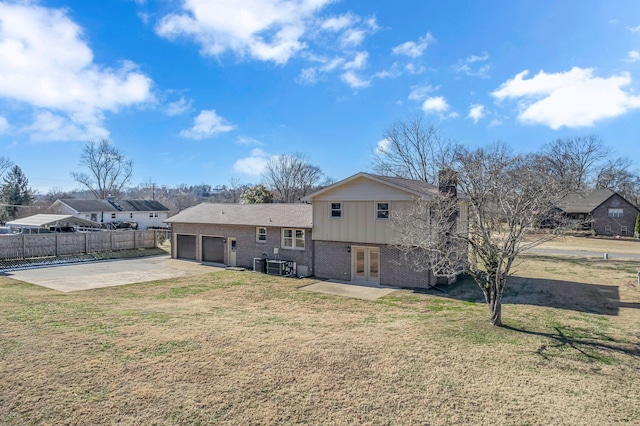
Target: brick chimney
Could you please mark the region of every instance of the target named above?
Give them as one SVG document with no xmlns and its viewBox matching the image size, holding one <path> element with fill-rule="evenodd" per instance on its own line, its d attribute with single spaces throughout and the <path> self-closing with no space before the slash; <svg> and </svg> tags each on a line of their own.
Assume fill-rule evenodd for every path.
<svg viewBox="0 0 640 426">
<path fill-rule="evenodd" d="M 439 171 L 438 178 L 439 191 L 444 195 L 448 195 L 453 198 L 457 198 L 457 175 L 455 171 L 451 168 L 445 167 Z"/>
</svg>

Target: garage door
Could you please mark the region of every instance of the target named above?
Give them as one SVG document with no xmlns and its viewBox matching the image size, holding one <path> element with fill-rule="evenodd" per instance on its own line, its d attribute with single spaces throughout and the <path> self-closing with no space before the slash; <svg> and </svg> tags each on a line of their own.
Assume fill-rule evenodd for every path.
<svg viewBox="0 0 640 426">
<path fill-rule="evenodd" d="M 222 237 L 206 237 L 202 236 L 202 261 L 211 262 L 224 263 L 224 241 Z"/>
<path fill-rule="evenodd" d="M 177 235 L 177 258 L 195 260 L 196 258 L 196 236 L 192 235 Z"/>
</svg>

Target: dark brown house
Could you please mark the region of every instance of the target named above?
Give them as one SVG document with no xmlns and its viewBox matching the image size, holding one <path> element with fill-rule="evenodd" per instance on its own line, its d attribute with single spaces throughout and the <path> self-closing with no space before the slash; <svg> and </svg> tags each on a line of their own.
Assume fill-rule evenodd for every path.
<svg viewBox="0 0 640 426">
<path fill-rule="evenodd" d="M 575 221 L 576 225 L 585 229 L 592 229 L 599 235 L 609 235 L 632 236 L 637 216 L 640 210 L 619 194 L 610 189 L 598 189 L 585 193 L 570 193 L 558 207 L 570 220 Z"/>
</svg>

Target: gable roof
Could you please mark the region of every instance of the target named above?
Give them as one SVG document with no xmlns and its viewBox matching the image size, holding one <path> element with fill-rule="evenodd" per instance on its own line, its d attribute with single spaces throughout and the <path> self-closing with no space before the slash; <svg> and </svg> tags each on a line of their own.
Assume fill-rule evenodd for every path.
<svg viewBox="0 0 640 426">
<path fill-rule="evenodd" d="M 123 211 L 132 212 L 165 211 L 169 211 L 169 209 L 159 202 L 154 200 L 115 200 L 113 201 L 97 199 L 60 199 L 55 202 L 60 202 L 79 212 L 114 212 Z"/>
<path fill-rule="evenodd" d="M 359 178 L 365 178 L 407 192 L 416 196 L 429 198 L 439 193 L 439 188 L 436 186 L 423 181 L 396 177 L 377 175 L 364 172 L 360 172 L 315 192 L 303 198 L 302 201 L 310 201 L 317 196 Z"/>
<path fill-rule="evenodd" d="M 596 189 L 585 193 L 581 192 L 574 192 L 569 194 L 559 203 L 558 208 L 559 208 L 566 213 L 590 213 L 595 209 L 617 193 L 611 189 L 606 188 L 602 189 Z M 633 206 L 630 202 L 629 204 Z"/>
<path fill-rule="evenodd" d="M 212 224 L 229 225 L 239 225 L 273 227 L 312 228 L 312 206 L 307 204 L 232 204 L 210 203 L 203 203 L 189 208 L 163 221 L 167 223 Z"/>
</svg>

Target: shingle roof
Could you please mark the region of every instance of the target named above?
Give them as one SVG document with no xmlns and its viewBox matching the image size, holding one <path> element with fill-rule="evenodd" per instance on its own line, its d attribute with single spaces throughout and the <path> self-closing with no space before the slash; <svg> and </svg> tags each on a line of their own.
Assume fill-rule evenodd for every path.
<svg viewBox="0 0 640 426">
<path fill-rule="evenodd" d="M 363 174 L 405 189 L 411 192 L 417 193 L 428 196 L 431 196 L 439 194 L 439 188 L 436 186 L 423 181 L 389 176 L 377 175 L 363 172 Z"/>
<path fill-rule="evenodd" d="M 567 213 L 590 213 L 613 195 L 614 191 L 604 188 L 606 189 L 596 189 L 586 193 L 576 192 L 568 194 L 558 206 L 563 211 Z"/>
<path fill-rule="evenodd" d="M 172 223 L 213 224 L 282 227 L 312 228 L 312 206 L 307 204 L 231 204 L 203 203 L 184 210 L 176 215 L 169 218 L 163 222 Z"/>
<path fill-rule="evenodd" d="M 169 209 L 159 202 L 154 200 L 116 200 L 112 203 L 107 200 L 93 199 L 89 200 L 77 199 L 60 199 L 59 201 L 79 212 L 95 212 L 99 211 L 110 212 L 125 211 L 129 212 L 134 211 L 144 212 L 151 211 L 169 211 Z"/>
</svg>

